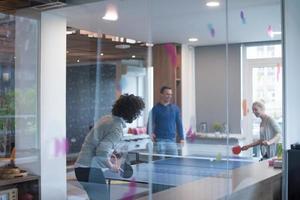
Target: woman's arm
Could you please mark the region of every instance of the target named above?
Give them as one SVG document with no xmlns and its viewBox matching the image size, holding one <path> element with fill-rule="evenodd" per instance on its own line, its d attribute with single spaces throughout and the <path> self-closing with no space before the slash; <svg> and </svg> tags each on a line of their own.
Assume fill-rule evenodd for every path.
<svg viewBox="0 0 300 200">
<path fill-rule="evenodd" d="M 242 147 L 241 150 L 245 151 L 246 150 L 247 150 L 252 147 L 262 144 L 263 140 L 258 140 L 254 142 L 249 144 Z"/>
<path fill-rule="evenodd" d="M 277 133 L 274 137 L 269 140 L 266 140 L 261 143 L 264 145 L 268 145 L 268 146 L 275 143 L 276 144 L 279 142 L 280 138 L 280 133 Z"/>
</svg>

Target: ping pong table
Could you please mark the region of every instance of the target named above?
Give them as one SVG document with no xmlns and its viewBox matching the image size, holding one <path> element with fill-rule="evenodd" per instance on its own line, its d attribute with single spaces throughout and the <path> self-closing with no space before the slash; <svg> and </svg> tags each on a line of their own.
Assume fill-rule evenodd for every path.
<svg viewBox="0 0 300 200">
<path fill-rule="evenodd" d="M 105 177 L 109 180 L 118 180 L 129 181 L 133 180 L 138 183 L 143 183 L 148 184 L 150 178 L 152 183 L 154 192 L 177 186 L 198 180 L 205 177 L 222 177 L 226 176 L 227 170 L 231 170 L 237 168 L 253 163 L 253 160 L 241 160 L 237 159 L 223 160 L 217 160 L 210 158 L 194 158 L 175 157 L 153 161 L 150 163 L 140 163 L 132 166 L 133 170 L 133 176 L 128 179 L 120 177 L 119 174 L 108 171 L 105 172 Z"/>
</svg>

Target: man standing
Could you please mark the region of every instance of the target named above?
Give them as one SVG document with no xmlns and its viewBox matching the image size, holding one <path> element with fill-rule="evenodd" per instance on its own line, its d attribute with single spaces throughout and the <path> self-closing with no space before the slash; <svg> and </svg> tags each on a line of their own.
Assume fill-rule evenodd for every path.
<svg viewBox="0 0 300 200">
<path fill-rule="evenodd" d="M 183 144 L 184 142 L 183 128 L 180 113 L 180 109 L 176 105 L 171 103 L 172 95 L 172 88 L 165 86 L 163 86 L 160 91 L 160 101 L 152 109 L 150 113 L 148 124 L 148 134 L 152 136 L 153 141 L 157 141 L 157 153 L 161 154 L 174 155 L 178 155 L 176 140 L 176 129 L 180 139 L 180 143 Z"/>
</svg>

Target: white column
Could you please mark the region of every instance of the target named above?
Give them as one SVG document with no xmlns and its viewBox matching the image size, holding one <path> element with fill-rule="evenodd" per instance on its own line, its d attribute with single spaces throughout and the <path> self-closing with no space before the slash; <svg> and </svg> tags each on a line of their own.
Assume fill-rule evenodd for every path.
<svg viewBox="0 0 300 200">
<path fill-rule="evenodd" d="M 290 144 L 300 142 L 300 136 L 299 132 L 300 128 L 299 118 L 300 108 L 299 104 L 300 94 L 299 89 L 300 81 L 299 77 L 300 73 L 299 61 L 300 31 L 300 15 L 299 11 L 300 7 L 300 0 L 289 0 L 284 2 L 284 39 L 284 63 L 283 67 L 284 73 L 284 101 L 285 137 L 285 144 L 287 149 L 290 149 Z"/>
<path fill-rule="evenodd" d="M 148 66 L 146 69 L 145 85 L 145 106 L 144 117 L 145 115 L 144 121 L 145 119 L 144 124 L 146 125 L 148 121 L 149 114 L 154 104 L 153 101 L 154 88 L 153 77 L 154 79 L 153 71 L 153 67 Z"/>
<path fill-rule="evenodd" d="M 41 199 L 46 200 L 51 200 L 55 199 L 59 200 L 63 200 L 67 199 L 66 191 L 66 155 L 64 151 L 64 139 L 66 139 L 66 19 L 46 13 L 41 13 L 41 52 L 40 91 L 40 126 L 41 172 Z"/>
<path fill-rule="evenodd" d="M 300 7 L 300 0 L 283 0 L 283 39 L 284 46 L 283 51 L 284 57 L 283 61 L 284 83 L 283 93 L 284 97 L 284 139 L 283 141 L 286 149 L 290 149 L 290 145 L 297 142 L 300 142 L 300 137 L 299 132 L 300 128 L 299 117 L 300 110 L 299 103 L 300 96 L 299 89 L 300 80 L 299 79 L 300 70 L 299 63 L 299 53 L 300 40 L 299 36 L 300 32 L 300 15 L 299 11 Z M 283 192 L 282 199 L 288 199 L 288 173 L 287 166 L 288 168 L 287 160 L 283 159 L 287 162 L 284 162 L 284 167 L 283 186 Z"/>
<path fill-rule="evenodd" d="M 182 81 L 182 119 L 185 132 L 190 128 L 191 126 L 194 131 L 196 131 L 196 108 L 195 97 L 196 99 L 195 90 L 195 59 L 194 48 L 187 45 L 182 45 Z"/>
</svg>

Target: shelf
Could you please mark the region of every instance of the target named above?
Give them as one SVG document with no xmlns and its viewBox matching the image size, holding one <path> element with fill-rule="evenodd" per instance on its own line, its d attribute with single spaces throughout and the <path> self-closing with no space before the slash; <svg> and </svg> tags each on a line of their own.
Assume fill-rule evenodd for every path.
<svg viewBox="0 0 300 200">
<path fill-rule="evenodd" d="M 8 186 L 9 185 L 21 183 L 31 181 L 35 181 L 39 180 L 39 176 L 33 175 L 29 175 L 25 177 L 24 177 L 9 179 L 0 179 L 0 187 L 4 186 Z"/>
<path fill-rule="evenodd" d="M 245 136 L 241 135 L 243 134 L 237 133 L 230 133 L 229 136 L 225 133 L 203 133 L 197 132 L 196 135 L 196 137 L 206 139 L 204 138 L 213 139 L 227 139 L 227 135 L 229 138 L 230 139 L 236 139 L 241 140 L 245 139 Z"/>
</svg>

